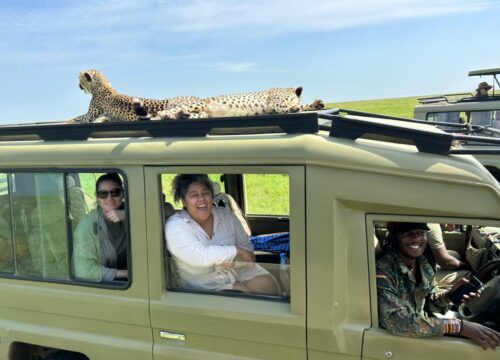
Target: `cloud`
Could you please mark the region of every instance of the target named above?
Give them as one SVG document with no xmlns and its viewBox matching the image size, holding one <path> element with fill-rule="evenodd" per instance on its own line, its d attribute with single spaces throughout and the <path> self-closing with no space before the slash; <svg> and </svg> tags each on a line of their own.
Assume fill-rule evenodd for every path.
<svg viewBox="0 0 500 360">
<path fill-rule="evenodd" d="M 243 50 L 246 39 L 258 40 L 263 39 L 269 40 L 279 36 L 288 36 L 292 39 L 297 34 L 325 32 L 397 21 L 404 19 L 480 11 L 499 6 L 494 0 L 318 0 L 308 2 L 300 0 L 88 0 L 82 3 L 68 0 L 47 0 L 40 4 L 30 1 L 9 2 L 0 8 L 0 52 L 8 55 L 0 62 L 13 62 L 17 57 L 29 62 L 24 54 L 39 54 L 55 64 L 64 62 L 64 59 L 80 57 L 89 62 L 99 59 L 114 63 L 125 62 L 133 57 L 140 61 L 167 61 L 178 56 L 186 56 L 191 52 L 201 53 L 206 49 L 197 50 L 211 40 L 216 44 L 238 43 Z M 256 65 L 248 62 L 235 61 L 213 65 L 222 71 L 242 72 L 255 70 Z M 33 56 L 31 61 L 45 61 L 39 56 Z M 217 49 L 210 49 L 205 51 L 217 55 Z"/>
<path fill-rule="evenodd" d="M 214 64 L 210 65 L 206 65 L 206 66 L 215 68 L 216 69 L 221 71 L 232 72 L 248 72 L 256 69 L 256 63 L 246 62 L 231 63 L 227 62 L 221 62 Z"/>
<path fill-rule="evenodd" d="M 450 14 L 484 10 L 498 5 L 492 0 L 348 0 L 317 0 L 308 2 L 300 0 L 144 0 L 140 1 L 128 0 L 89 0 L 84 2 L 62 1 L 47 1 L 51 6 L 29 9 L 6 5 L 0 12 L 0 30 L 37 31 L 56 33 L 66 30 L 70 33 L 63 34 L 77 37 L 91 34 L 110 35 L 118 30 L 129 35 L 132 40 L 138 37 L 144 38 L 152 34 L 193 33 L 204 35 L 211 32 L 230 31 L 247 31 L 270 35 L 277 33 L 327 31 L 404 19 L 431 16 L 441 16 Z"/>
<path fill-rule="evenodd" d="M 307 2 L 300 0 L 195 0 L 189 1 L 165 2 L 169 5 L 163 9 L 169 17 L 169 28 L 176 32 L 195 32 L 199 33 L 229 31 L 244 31 L 248 34 L 270 35 L 288 33 L 326 31 L 334 31 L 340 29 L 381 23 L 403 19 L 444 15 L 483 10 L 497 5 L 493 1 L 455 0 L 366 0 L 362 1 L 342 0 L 319 0 Z"/>
</svg>

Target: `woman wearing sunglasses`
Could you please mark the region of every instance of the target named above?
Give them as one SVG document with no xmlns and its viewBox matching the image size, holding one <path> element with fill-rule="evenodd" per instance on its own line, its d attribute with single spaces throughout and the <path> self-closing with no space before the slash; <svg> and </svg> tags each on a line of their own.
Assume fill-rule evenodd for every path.
<svg viewBox="0 0 500 360">
<path fill-rule="evenodd" d="M 126 215 L 124 209 L 124 196 L 122 180 L 117 173 L 108 173 L 99 177 L 96 183 L 96 192 L 98 207 L 85 216 L 78 225 L 74 234 L 74 246 L 73 259 L 75 276 L 81 279 L 95 281 L 103 281 L 124 280 L 128 279 L 127 260 L 127 250 Z"/>
</svg>

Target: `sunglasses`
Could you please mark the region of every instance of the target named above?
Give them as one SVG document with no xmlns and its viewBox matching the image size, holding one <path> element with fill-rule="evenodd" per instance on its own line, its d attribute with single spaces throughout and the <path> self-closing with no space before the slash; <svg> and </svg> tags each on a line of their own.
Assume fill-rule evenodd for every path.
<svg viewBox="0 0 500 360">
<path fill-rule="evenodd" d="M 108 190 L 101 190 L 97 191 L 97 195 L 99 199 L 106 199 L 110 194 L 112 198 L 119 197 L 122 195 L 123 191 L 121 188 L 114 188 L 116 189 Z"/>
</svg>

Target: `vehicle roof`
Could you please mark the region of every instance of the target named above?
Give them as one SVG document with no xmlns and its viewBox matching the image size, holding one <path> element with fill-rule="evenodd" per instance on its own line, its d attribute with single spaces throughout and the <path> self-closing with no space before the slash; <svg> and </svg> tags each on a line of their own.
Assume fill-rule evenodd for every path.
<svg viewBox="0 0 500 360">
<path fill-rule="evenodd" d="M 490 184 L 500 192 L 499 184 L 472 156 L 439 155 L 420 153 L 411 145 L 387 143 L 373 140 L 360 139 L 356 141 L 330 137 L 327 132 L 322 131 L 317 134 L 303 134 L 225 135 L 196 138 L 123 138 L 52 142 L 38 141 L 4 142 L 0 144 L 0 164 L 3 169 L 15 168 L 72 167 L 119 167 L 129 165 L 217 165 L 314 165 L 355 169 L 362 171 L 391 173 L 403 176 L 434 177 L 449 181 L 461 181 Z"/>
<path fill-rule="evenodd" d="M 500 68 L 491 68 L 489 69 L 482 69 L 469 71 L 468 76 L 476 76 L 489 75 L 493 75 L 500 74 Z"/>
<path fill-rule="evenodd" d="M 274 165 L 300 164 L 339 167 L 375 172 L 388 172 L 405 176 L 420 176 L 441 178 L 450 181 L 464 181 L 490 184 L 498 189 L 498 183 L 483 166 L 470 156 L 440 155 L 454 152 L 450 148 L 454 137 L 430 125 L 384 118 L 376 113 L 371 117 L 350 114 L 342 117 L 336 110 L 322 113 L 305 113 L 261 116 L 168 121 L 125 122 L 70 125 L 66 124 L 7 126 L 0 129 L 0 165 L 6 172 L 10 168 L 55 168 L 59 166 L 72 167 L 120 167 L 130 165 L 243 165 L 247 164 Z M 318 124 L 319 119 L 327 119 L 333 125 L 325 127 Z M 30 139 L 35 135 L 45 140 L 19 140 L 19 136 Z"/>
</svg>

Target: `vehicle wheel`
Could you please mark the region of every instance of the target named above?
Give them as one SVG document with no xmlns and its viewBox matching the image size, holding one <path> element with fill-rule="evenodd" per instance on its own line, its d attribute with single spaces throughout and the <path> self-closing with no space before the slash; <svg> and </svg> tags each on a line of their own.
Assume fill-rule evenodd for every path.
<svg viewBox="0 0 500 360">
<path fill-rule="evenodd" d="M 58 351 L 56 352 L 51 354 L 45 357 L 43 360 L 89 360 L 86 356 L 80 353 L 70 352 L 72 351 Z"/>
</svg>

